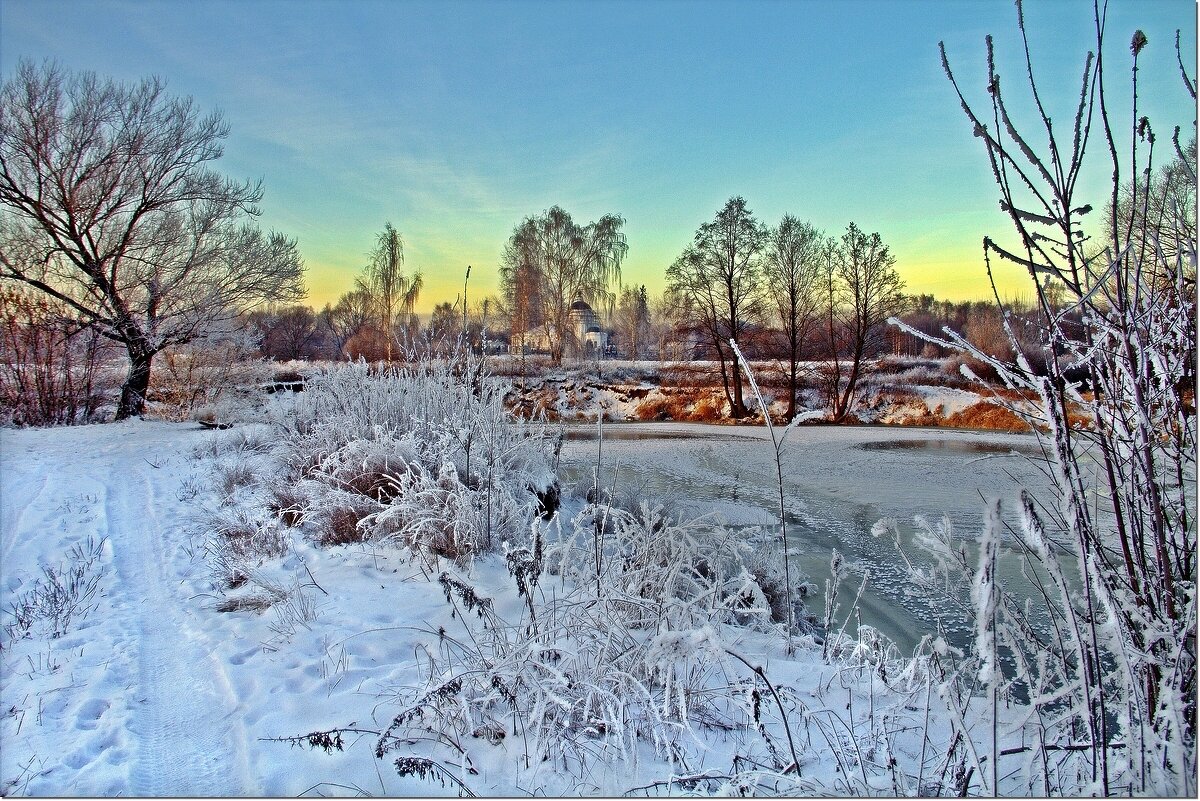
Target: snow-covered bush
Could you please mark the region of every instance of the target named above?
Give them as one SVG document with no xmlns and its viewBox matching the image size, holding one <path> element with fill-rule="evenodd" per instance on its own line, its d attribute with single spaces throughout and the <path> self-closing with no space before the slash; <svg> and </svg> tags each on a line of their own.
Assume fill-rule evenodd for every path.
<svg viewBox="0 0 1200 801">
<path fill-rule="evenodd" d="M 501 402 L 507 386 L 486 376 L 474 358 L 464 355 L 455 361 L 424 361 L 409 367 L 374 367 L 361 363 L 328 366 L 308 376 L 304 393 L 274 397 L 265 413 L 266 426 L 232 434 L 208 449 L 223 500 L 241 492 L 253 509 L 252 520 L 225 521 L 220 511 L 209 512 L 213 559 L 226 579 L 245 573 L 255 557 L 270 558 L 280 551 L 276 539 L 291 527 L 323 545 L 370 541 L 404 547 L 431 563 L 441 556 L 465 563 L 474 555 L 495 548 L 500 542 L 525 543 L 533 519 L 543 512 L 558 483 L 550 464 L 557 441 L 540 427 L 510 418 Z"/>
<path fill-rule="evenodd" d="M 401 544 L 417 552 L 462 559 L 496 546 L 502 540 L 523 540 L 539 508 L 537 500 L 551 495 L 557 481 L 551 466 L 556 439 L 539 426 L 509 418 L 502 402 L 507 385 L 484 376 L 471 356 L 457 362 L 423 362 L 414 367 L 374 369 L 363 363 L 336 366 L 311 375 L 303 393 L 277 403 L 269 418 L 280 439 L 276 454 L 285 468 L 277 480 L 303 498 L 290 507 L 304 519 L 332 506 L 356 510 L 363 538 Z"/>
<path fill-rule="evenodd" d="M 249 396 L 257 393 L 257 386 L 271 374 L 268 364 L 257 357 L 257 339 L 247 332 L 234 332 L 206 337 L 184 345 L 164 350 L 154 362 L 148 398 L 152 414 L 166 420 L 185 420 L 195 416 L 203 418 L 213 416 L 213 410 L 225 411 L 230 404 L 246 404 Z"/>
<path fill-rule="evenodd" d="M 438 630 L 435 642 L 420 654 L 425 680 L 398 698 L 399 709 L 377 738 L 376 757 L 391 759 L 401 774 L 441 779 L 444 772 L 465 782 L 504 742 L 521 775 L 520 784 L 564 791 L 620 789 L 640 763 L 661 762 L 682 773 L 704 758 L 706 733 L 716 730 L 735 742 L 733 768 L 742 760 L 794 791 L 799 757 L 788 718 L 796 703 L 769 683 L 764 671 L 738 655 L 739 640 L 751 631 L 780 633 L 747 566 L 750 549 L 741 537 L 710 519 L 678 521 L 644 502 L 636 512 L 590 504 L 565 525 L 556 517 L 549 524 L 535 523 L 529 545 L 505 548 L 505 560 L 520 603 L 513 607 L 511 590 L 500 597 L 487 596 L 464 571 L 448 568 L 437 579 L 462 631 Z M 345 730 L 332 729 L 295 738 L 313 746 L 339 741 Z M 748 768 L 741 780 L 752 786 L 766 780 Z"/>
<path fill-rule="evenodd" d="M 588 505 L 572 520 L 567 536 L 556 538 L 547 549 L 546 559 L 551 571 L 581 585 L 589 586 L 626 628 L 652 630 L 692 630 L 706 623 L 736 623 L 750 628 L 771 629 L 771 606 L 751 571 L 754 551 L 743 535 L 707 518 L 681 522 L 664 516 L 662 509 L 644 500 L 634 512 L 607 505 Z"/>
</svg>

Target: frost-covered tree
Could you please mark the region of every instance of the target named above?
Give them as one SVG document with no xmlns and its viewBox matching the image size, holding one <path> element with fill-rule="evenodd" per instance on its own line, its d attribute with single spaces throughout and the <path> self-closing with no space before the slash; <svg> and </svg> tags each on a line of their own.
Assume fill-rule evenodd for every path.
<svg viewBox="0 0 1200 801">
<path fill-rule="evenodd" d="M 755 218 L 742 197 L 733 197 L 718 211 L 713 221 L 705 223 L 696 231 L 693 241 L 668 269 L 666 276 L 669 289 L 689 311 L 704 332 L 717 357 L 724 389 L 733 418 L 743 418 L 749 413 L 744 401 L 741 369 L 728 344 L 730 339 L 739 340 L 751 322 L 761 315 L 764 301 L 762 292 L 763 278 L 762 257 L 769 230 Z"/>
<path fill-rule="evenodd" d="M 967 353 L 991 367 L 1006 387 L 1035 401 L 1011 407 L 1041 432 L 1054 498 L 1020 497 L 1022 524 L 1011 543 L 1025 555 L 1027 575 L 1041 577 L 1044 605 L 1039 611 L 1006 602 L 986 559 L 973 580 L 982 651 L 1004 646 L 1014 662 L 978 654 L 991 667 L 984 679 L 993 700 L 999 687 L 1022 686 L 1033 699 L 1029 728 L 1039 755 L 1029 762 L 1042 792 L 1195 796 L 1196 790 L 1196 429 L 1196 243 L 1185 214 L 1122 214 L 1124 192 L 1153 171 L 1155 136 L 1151 122 L 1138 114 L 1136 83 L 1128 120 L 1106 100 L 1106 36 L 1103 7 L 1094 4 L 1095 51 L 1087 55 L 1078 101 L 1069 115 L 1055 116 L 1043 104 L 1026 33 L 1024 10 L 1018 2 L 1018 26 L 1025 51 L 1019 70 L 1035 131 L 1019 126 L 1010 105 L 1018 95 L 1003 87 L 990 36 L 987 41 L 988 96 L 977 103 L 967 98 L 942 48 L 943 64 L 976 137 L 980 139 L 1015 236 L 1015 246 L 984 238 L 985 264 L 996 258 L 1027 269 L 1041 314 L 1036 348 L 1047 356 L 1038 370 L 1006 317 L 1012 359 L 989 354 L 949 328 L 940 343 Z M 1111 178 L 1108 198 L 1082 197 L 1080 176 L 1093 169 Z M 1129 41 L 1135 83 L 1147 38 L 1137 30 Z M 999 750 L 993 734 L 989 784 L 996 790 Z M 1195 80 L 1184 71 L 1189 113 L 1195 112 Z M 1183 157 L 1176 163 L 1195 185 L 1195 169 Z M 1091 211 L 1103 208 L 1109 217 L 1087 225 Z M 1070 121 L 1054 128 L 1050 119 Z"/>
<path fill-rule="evenodd" d="M 171 98 L 156 78 L 128 86 L 87 73 L 70 73 L 51 63 L 39 66 L 23 61 L 0 89 L 0 277 L 31 287 L 51 297 L 126 350 L 130 365 L 117 408 L 118 420 L 143 413 L 153 357 L 165 348 L 183 344 L 236 320 L 238 315 L 263 302 L 291 302 L 303 297 L 302 266 L 295 241 L 278 234 L 266 234 L 245 221 L 257 215 L 262 185 L 231 181 L 209 167 L 220 155 L 228 128 L 217 113 L 202 116 L 189 98 Z"/>
</svg>

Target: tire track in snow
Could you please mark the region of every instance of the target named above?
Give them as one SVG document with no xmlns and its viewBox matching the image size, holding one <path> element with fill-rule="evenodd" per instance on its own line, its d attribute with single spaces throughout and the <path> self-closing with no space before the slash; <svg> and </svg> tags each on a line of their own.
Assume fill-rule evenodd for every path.
<svg viewBox="0 0 1200 801">
<path fill-rule="evenodd" d="M 0 565 L 6 564 L 9 556 L 18 538 L 18 532 L 22 530 L 23 519 L 30 508 L 45 492 L 49 483 L 49 476 L 42 475 L 37 491 L 19 500 L 15 497 L 15 491 L 0 493 L 0 544 Z M 12 487 L 19 486 L 15 481 L 6 486 Z M 5 469 L 14 469 L 10 466 Z"/>
<path fill-rule="evenodd" d="M 146 468 L 140 467 L 140 454 L 127 454 L 119 463 L 133 466 L 128 476 L 98 469 L 106 484 L 106 514 L 116 567 L 126 595 L 130 629 L 137 654 L 134 665 L 131 731 L 136 743 L 136 759 L 130 774 L 130 793 L 139 796 L 230 796 L 254 794 L 256 789 L 249 772 L 244 733 L 231 685 L 219 661 L 212 654 L 204 634 L 189 622 L 189 606 L 172 574 L 164 541 L 173 531 L 162 523 L 158 511 L 162 499 Z M 134 442 L 116 450 L 142 448 L 145 444 Z"/>
</svg>

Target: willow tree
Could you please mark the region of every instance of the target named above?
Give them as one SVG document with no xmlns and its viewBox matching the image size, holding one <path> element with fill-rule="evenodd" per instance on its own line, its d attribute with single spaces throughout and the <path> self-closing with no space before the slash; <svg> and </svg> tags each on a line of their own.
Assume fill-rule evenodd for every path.
<svg viewBox="0 0 1200 801">
<path fill-rule="evenodd" d="M 570 214 L 557 205 L 541 215 L 528 217 L 517 226 L 505 247 L 500 272 L 502 292 L 512 315 L 513 337 L 522 341 L 530 329 L 539 327 L 544 335 L 553 360 L 559 364 L 565 352 L 579 345 L 571 322 L 570 305 L 578 299 L 594 305 L 611 306 L 614 296 L 613 287 L 619 284 L 621 264 L 628 250 L 623 228 L 624 219 L 618 215 L 606 215 L 594 222 L 582 225 L 575 223 Z"/>
<path fill-rule="evenodd" d="M 120 419 L 143 413 L 154 356 L 165 348 L 183 344 L 234 323 L 239 315 L 264 302 L 293 302 L 303 297 L 302 266 L 295 241 L 278 234 L 265 234 L 246 221 L 258 215 L 262 185 L 228 180 L 208 166 L 220 156 L 228 128 L 218 114 L 201 115 L 190 98 L 171 98 L 156 78 L 127 86 L 86 72 L 71 74 L 51 62 L 39 67 L 23 61 L 0 90 L 0 277 L 35 289 L 56 300 L 105 337 L 124 346 L 130 362 L 115 416 Z"/>
<path fill-rule="evenodd" d="M 423 285 L 423 277 L 419 271 L 407 276 L 404 272 L 403 240 L 391 223 L 387 222 L 383 231 L 378 235 L 376 247 L 371 254 L 371 259 L 356 282 L 356 287 L 370 300 L 384 344 L 385 359 L 390 362 L 393 357 L 393 346 L 398 315 L 406 324 L 411 315 Z"/>
</svg>

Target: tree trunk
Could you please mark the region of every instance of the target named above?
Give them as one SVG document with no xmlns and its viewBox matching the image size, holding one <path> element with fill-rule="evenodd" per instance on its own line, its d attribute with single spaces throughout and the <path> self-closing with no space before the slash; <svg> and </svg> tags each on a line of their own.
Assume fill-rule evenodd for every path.
<svg viewBox="0 0 1200 801">
<path fill-rule="evenodd" d="M 154 352 L 150 349 L 132 343 L 127 345 L 130 365 L 126 380 L 123 386 L 115 418 L 118 421 L 134 417 L 140 417 L 144 412 L 146 397 L 150 380 L 151 368 Z"/>
<path fill-rule="evenodd" d="M 731 409 L 731 416 L 735 419 L 740 419 L 748 416 L 748 411 L 744 402 L 741 373 L 740 362 L 735 358 L 731 360 L 732 374 L 731 378 L 733 394 L 733 405 Z"/>
<path fill-rule="evenodd" d="M 788 405 L 786 415 L 788 424 L 794 419 L 796 414 L 796 407 L 799 349 L 795 317 L 791 322 L 790 341 L 788 395 Z"/>
<path fill-rule="evenodd" d="M 730 405 L 731 415 L 736 418 L 736 410 L 734 397 L 732 393 L 730 380 L 724 352 L 721 346 L 719 338 L 714 337 L 714 346 L 718 356 L 720 371 L 724 393 Z M 731 357 L 734 361 L 736 365 L 736 357 Z"/>
<path fill-rule="evenodd" d="M 861 339 L 856 343 L 852 359 L 850 372 L 844 392 L 843 392 L 835 410 L 835 423 L 842 423 L 848 414 L 854 395 L 864 353 L 864 347 Z"/>
</svg>

